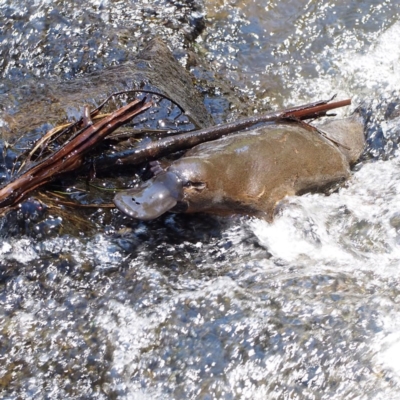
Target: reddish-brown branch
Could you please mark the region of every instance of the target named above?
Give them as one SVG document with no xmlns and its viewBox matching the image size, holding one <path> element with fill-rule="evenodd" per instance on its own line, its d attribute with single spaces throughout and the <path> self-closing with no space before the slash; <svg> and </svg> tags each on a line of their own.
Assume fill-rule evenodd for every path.
<svg viewBox="0 0 400 400">
<path fill-rule="evenodd" d="M 140 113 L 149 108 L 153 104 L 150 102 L 144 103 L 138 100 L 136 100 L 119 109 L 98 122 L 85 128 L 70 141 L 57 151 L 19 175 L 15 179 L 4 186 L 0 190 L 0 207 L 13 206 L 31 191 L 53 179 L 58 174 L 71 171 L 77 168 L 81 165 L 84 155 L 105 137 Z"/>
<path fill-rule="evenodd" d="M 323 116 L 328 111 L 351 104 L 351 99 L 330 103 L 328 99 L 311 103 L 278 111 L 274 111 L 263 115 L 259 115 L 236 121 L 194 131 L 187 132 L 164 138 L 160 140 L 149 143 L 144 146 L 138 146 L 129 150 L 124 151 L 122 158 L 120 154 L 103 156 L 99 157 L 98 162 L 97 169 L 107 169 L 114 165 L 132 165 L 155 159 L 175 152 L 187 149 L 204 142 L 214 140 L 226 135 L 241 131 L 262 123 L 290 120 L 301 120 L 310 119 Z"/>
</svg>

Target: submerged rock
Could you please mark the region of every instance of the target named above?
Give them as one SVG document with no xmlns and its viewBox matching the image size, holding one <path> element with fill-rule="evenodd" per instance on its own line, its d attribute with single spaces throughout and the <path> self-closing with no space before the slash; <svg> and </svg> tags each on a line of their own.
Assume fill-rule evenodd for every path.
<svg viewBox="0 0 400 400">
<path fill-rule="evenodd" d="M 322 126 L 324 134 L 329 135 L 337 144 L 327 139 L 315 130 L 296 123 L 271 124 L 264 127 L 198 145 L 153 178 L 137 188 L 118 193 L 113 200 L 121 211 L 132 217 L 145 220 L 157 218 L 168 210 L 186 212 L 205 212 L 225 215 L 238 213 L 259 216 L 268 219 L 272 218 L 276 204 L 286 196 L 321 190 L 334 183 L 349 177 L 351 164 L 357 160 L 364 147 L 363 121 L 356 115 L 345 120 L 331 121 Z"/>
<path fill-rule="evenodd" d="M 17 169 L 14 164 L 24 150 L 31 147 L 32 143 L 53 127 L 72 120 L 77 120 L 82 116 L 83 106 L 89 104 L 93 109 L 108 96 L 116 92 L 134 89 L 147 89 L 165 95 L 184 109 L 185 115 L 174 105 L 167 104 L 153 107 L 143 117 L 143 126 L 150 129 L 156 129 L 160 120 L 174 128 L 185 127 L 185 129 L 202 128 L 212 125 L 212 119 L 203 103 L 203 98 L 193 85 L 192 77 L 173 56 L 166 44 L 158 37 L 148 42 L 147 46 L 131 61 L 67 82 L 51 81 L 23 85 L 12 94 L 6 93 L 0 96 L 0 143 L 3 147 L 0 157 L 0 185 L 11 179 L 12 171 Z M 129 95 L 122 99 L 117 99 L 104 109 L 107 112 L 113 111 L 129 100 Z M 3 141 L 8 141 L 6 146 Z"/>
<path fill-rule="evenodd" d="M 78 119 L 81 115 L 82 109 L 85 104 L 95 105 L 114 92 L 133 89 L 152 89 L 165 95 L 182 106 L 186 113 L 197 127 L 205 127 L 211 125 L 212 121 L 203 103 L 203 99 L 192 83 L 192 77 L 173 56 L 166 44 L 158 37 L 148 42 L 147 46 L 132 60 L 120 65 L 111 67 L 70 81 L 62 82 L 57 81 L 35 82 L 23 85 L 19 90 L 12 94 L 6 93 L 0 97 L 0 131 L 1 137 L 6 138 L 21 136 L 46 124 L 46 131 L 50 125 L 56 125 L 64 122 L 69 119 Z"/>
</svg>

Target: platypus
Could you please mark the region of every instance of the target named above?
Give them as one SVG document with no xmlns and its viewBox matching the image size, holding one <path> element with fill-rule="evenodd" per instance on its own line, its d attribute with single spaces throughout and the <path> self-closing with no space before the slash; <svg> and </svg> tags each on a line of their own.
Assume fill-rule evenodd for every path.
<svg viewBox="0 0 400 400">
<path fill-rule="evenodd" d="M 134 218 L 142 220 L 153 220 L 168 211 L 177 212 L 204 212 L 222 215 L 241 214 L 256 216 L 271 220 L 277 203 L 286 196 L 321 190 L 337 182 L 349 177 L 351 165 L 355 163 L 363 151 L 365 143 L 363 120 L 355 113 L 351 118 L 330 121 L 320 126 L 318 130 L 303 123 L 274 123 L 255 129 L 198 145 L 185 153 L 183 157 L 173 162 L 164 170 L 159 169 L 153 178 L 145 182 L 139 187 L 119 192 L 114 199 L 115 205 L 124 213 Z"/>
</svg>

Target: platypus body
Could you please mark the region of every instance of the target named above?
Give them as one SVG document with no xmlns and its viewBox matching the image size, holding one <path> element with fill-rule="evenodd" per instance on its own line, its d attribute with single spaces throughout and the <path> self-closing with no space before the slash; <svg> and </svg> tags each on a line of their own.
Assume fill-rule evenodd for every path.
<svg viewBox="0 0 400 400">
<path fill-rule="evenodd" d="M 306 125 L 297 123 L 286 123 L 272 124 L 259 128 L 201 144 L 191 149 L 181 158 L 171 164 L 166 170 L 160 171 L 151 179 L 139 187 L 118 193 L 113 201 L 121 211 L 134 218 L 148 220 L 156 218 L 167 211 L 184 212 L 204 212 L 224 215 L 237 213 L 257 216 L 271 220 L 276 204 L 286 196 L 321 190 L 334 183 L 348 178 L 350 171 L 350 165 L 357 161 L 364 147 L 363 123 L 357 115 L 344 120 L 331 121 L 322 126 L 320 132 Z M 332 142 L 319 133 L 332 137 Z"/>
</svg>

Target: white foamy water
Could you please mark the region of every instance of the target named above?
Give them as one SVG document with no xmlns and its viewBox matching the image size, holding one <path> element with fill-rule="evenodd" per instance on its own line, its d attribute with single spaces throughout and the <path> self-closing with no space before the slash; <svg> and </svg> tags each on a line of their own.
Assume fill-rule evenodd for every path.
<svg viewBox="0 0 400 400">
<path fill-rule="evenodd" d="M 346 187 L 331 195 L 311 194 L 300 197 L 288 198 L 283 209 L 271 225 L 256 219 L 250 225 L 260 242 L 272 254 L 274 259 L 296 267 L 306 274 L 325 273 L 358 275 L 364 273 L 373 275 L 370 285 L 387 280 L 397 287 L 400 276 L 400 159 L 398 153 L 392 160 L 366 163 L 358 171 L 354 172 Z M 304 88 L 317 98 L 326 98 L 332 93 L 338 93 L 339 97 L 352 96 L 354 107 L 363 101 L 377 105 L 382 99 L 389 98 L 400 88 L 400 75 L 398 66 L 400 62 L 400 48 L 398 40 L 400 36 L 400 23 L 396 23 L 379 37 L 376 42 L 362 49 L 337 51 L 331 61 L 336 72 L 323 73 L 310 81 L 301 77 L 294 85 L 303 88 L 299 92 L 293 91 L 292 96 L 287 100 L 287 104 L 296 104 Z M 400 380 L 400 349 L 398 297 L 387 299 L 382 292 L 376 306 L 380 322 L 380 330 L 367 345 L 375 354 L 373 364 L 378 372 L 382 367 L 391 371 L 391 379 L 398 384 Z M 398 119 L 382 123 L 383 135 L 389 135 L 398 125 Z M 391 393 L 389 397 L 378 392 L 370 398 L 396 398 L 397 394 Z"/>
<path fill-rule="evenodd" d="M 386 98 L 392 96 L 392 91 L 397 91 L 400 86 L 400 74 L 398 73 L 400 60 L 400 48 L 397 40 L 393 39 L 400 37 L 400 23 L 397 22 L 378 37 L 372 43 L 361 48 L 346 47 L 344 37 L 339 49 L 325 48 L 317 57 L 316 64 L 329 60 L 330 68 L 326 71 L 317 67 L 318 76 L 307 79 L 301 74 L 296 75 L 294 82 L 291 86 L 293 89 L 285 100 L 285 104 L 296 104 L 306 96 L 318 98 L 328 98 L 334 94 L 341 98 L 349 97 L 353 99 L 353 109 L 361 103 L 374 100 L 376 105 L 382 96 Z M 338 114 L 343 115 L 344 110 L 337 110 Z"/>
<path fill-rule="evenodd" d="M 400 187 L 400 162 L 398 157 L 388 161 L 381 161 L 368 163 L 362 166 L 359 171 L 354 172 L 346 187 L 328 196 L 317 194 L 309 194 L 299 197 L 290 197 L 284 201 L 281 214 L 277 216 L 272 224 L 259 220 L 252 221 L 251 226 L 262 244 L 275 256 L 290 263 L 302 257 L 311 268 L 324 261 L 331 267 L 359 268 L 373 270 L 383 274 L 400 259 L 400 252 L 397 219 L 399 215 Z M 392 274 L 396 269 L 387 271 Z M 376 266 L 380 264 L 381 268 L 377 270 Z"/>
</svg>

